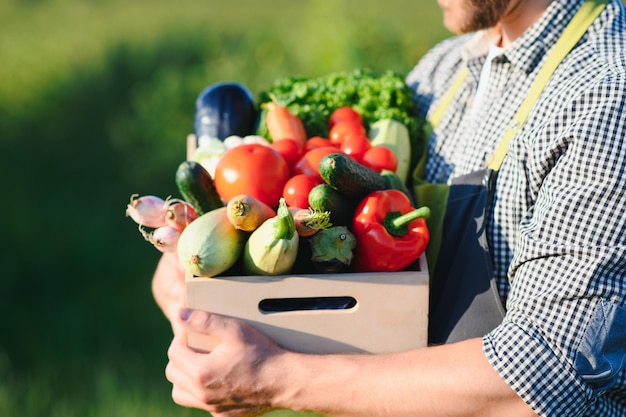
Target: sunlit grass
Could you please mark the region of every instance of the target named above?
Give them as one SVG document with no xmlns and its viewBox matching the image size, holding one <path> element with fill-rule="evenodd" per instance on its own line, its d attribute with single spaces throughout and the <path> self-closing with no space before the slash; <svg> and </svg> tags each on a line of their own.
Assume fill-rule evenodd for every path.
<svg viewBox="0 0 626 417">
<path fill-rule="evenodd" d="M 102 364 L 86 364 L 82 371 L 63 372 L 63 363 L 54 369 L 41 369 L 10 378 L 1 378 L 0 383 L 0 415 L 20 417 L 104 417 L 117 416 L 188 417 L 206 415 L 197 410 L 186 409 L 173 403 L 166 388 L 156 381 L 149 381 L 141 377 L 141 369 L 131 366 L 126 370 Z"/>
<path fill-rule="evenodd" d="M 140 368 L 131 364 L 124 369 L 123 364 L 110 365 L 102 364 L 85 364 L 83 371 L 63 372 L 63 365 L 55 369 L 40 370 L 16 377 L 5 376 L 0 379 L 0 415 L 10 417 L 135 417 L 143 416 L 158 417 L 207 417 L 207 413 L 203 411 L 182 407 L 174 403 L 169 394 L 169 386 L 157 378 L 147 379 Z M 305 417 L 314 415 L 284 410 L 278 410 L 265 415 L 269 417 Z"/>
</svg>

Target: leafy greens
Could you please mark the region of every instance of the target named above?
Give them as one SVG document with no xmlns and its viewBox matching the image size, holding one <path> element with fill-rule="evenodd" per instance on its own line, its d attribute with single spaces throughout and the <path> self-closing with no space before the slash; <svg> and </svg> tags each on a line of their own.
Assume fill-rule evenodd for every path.
<svg viewBox="0 0 626 417">
<path fill-rule="evenodd" d="M 418 136 L 421 123 L 417 117 L 413 95 L 402 76 L 392 71 L 378 72 L 366 69 L 358 69 L 351 71 L 334 73 L 316 78 L 290 77 L 276 80 L 268 90 L 260 93 L 259 101 L 262 112 L 257 134 L 269 137 L 264 121 L 263 103 L 273 100 L 286 107 L 303 121 L 309 137 L 315 136 L 328 137 L 328 120 L 334 110 L 343 106 L 350 106 L 360 113 L 367 127 L 378 120 L 388 118 L 398 120 L 406 125 L 413 140 Z"/>
</svg>

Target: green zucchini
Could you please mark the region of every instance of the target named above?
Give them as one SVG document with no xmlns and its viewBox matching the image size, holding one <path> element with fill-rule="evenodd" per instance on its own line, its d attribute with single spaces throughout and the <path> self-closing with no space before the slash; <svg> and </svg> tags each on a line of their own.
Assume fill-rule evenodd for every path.
<svg viewBox="0 0 626 417">
<path fill-rule="evenodd" d="M 330 221 L 333 226 L 344 226 L 351 227 L 352 218 L 357 205 L 358 201 L 336 190 L 326 183 L 322 183 L 312 188 L 308 196 L 308 200 L 310 208 L 323 212 L 330 212 Z"/>
<path fill-rule="evenodd" d="M 196 211 L 199 216 L 213 210 L 225 206 L 216 189 L 212 178 L 206 169 L 199 163 L 195 161 L 188 160 L 182 162 L 179 166 L 176 172 L 175 181 L 179 191 L 185 201 L 191 205 Z"/>
<path fill-rule="evenodd" d="M 366 166 L 361 164 L 346 154 L 338 153 L 334 153 L 326 156 L 320 161 L 319 168 L 320 175 L 326 183 L 336 190 L 352 198 L 361 199 L 371 192 L 381 190 L 387 189 L 387 183 L 380 173 Z"/>
</svg>

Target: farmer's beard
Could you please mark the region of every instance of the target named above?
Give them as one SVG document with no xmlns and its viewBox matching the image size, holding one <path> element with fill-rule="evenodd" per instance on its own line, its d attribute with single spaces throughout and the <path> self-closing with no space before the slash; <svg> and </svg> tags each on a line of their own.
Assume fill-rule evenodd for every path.
<svg viewBox="0 0 626 417">
<path fill-rule="evenodd" d="M 465 12 L 465 16 L 459 24 L 458 31 L 461 33 L 467 33 L 494 27 L 500 21 L 507 11 L 514 0 L 468 0 L 468 6 Z"/>
</svg>

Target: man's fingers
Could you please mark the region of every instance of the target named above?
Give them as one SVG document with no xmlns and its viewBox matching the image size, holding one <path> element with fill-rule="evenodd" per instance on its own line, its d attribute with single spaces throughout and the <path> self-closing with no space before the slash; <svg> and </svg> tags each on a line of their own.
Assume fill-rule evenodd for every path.
<svg viewBox="0 0 626 417">
<path fill-rule="evenodd" d="M 206 312 L 201 310 L 181 309 L 178 313 L 177 322 L 184 330 L 176 333 L 168 351 L 169 361 L 165 371 L 167 379 L 173 384 L 172 396 L 176 403 L 190 407 L 199 408 L 224 417 L 236 417 L 260 414 L 267 400 L 259 401 L 259 393 L 246 387 L 254 387 L 257 381 L 259 364 L 269 356 L 278 351 L 278 346 L 243 321 L 236 319 Z M 207 337 L 217 341 L 215 348 L 211 348 L 209 353 L 188 347 L 188 337 Z"/>
<path fill-rule="evenodd" d="M 206 405 L 209 401 L 206 397 L 207 376 L 202 373 L 204 357 L 200 354 L 190 351 L 182 345 L 173 343 L 170 347 L 168 354 L 170 358 L 165 370 L 165 375 L 168 381 L 172 383 L 175 390 L 180 401 L 188 402 L 193 398 L 194 401 Z M 179 354 L 181 350 L 186 350 L 185 354 Z M 175 402 L 179 403 L 179 400 L 175 398 Z M 187 402 L 185 405 L 190 406 Z M 184 397 L 181 393 L 185 393 Z"/>
<path fill-rule="evenodd" d="M 184 308 L 179 311 L 179 320 L 188 331 L 208 336 L 213 340 L 213 344 L 216 344 L 220 341 L 225 341 L 231 339 L 234 334 L 238 334 L 236 321 L 232 319 L 203 311 Z"/>
<path fill-rule="evenodd" d="M 212 411 L 209 406 L 201 401 L 196 397 L 187 391 L 181 388 L 177 385 L 173 385 L 172 392 L 172 398 L 175 403 L 182 406 L 187 407 L 193 408 L 200 409 L 210 412 Z"/>
</svg>

